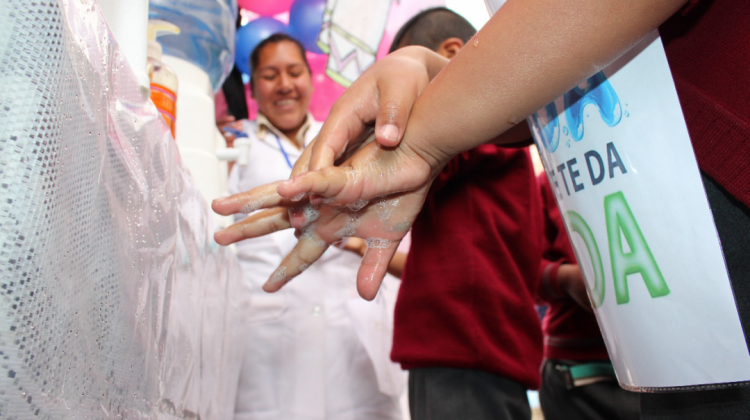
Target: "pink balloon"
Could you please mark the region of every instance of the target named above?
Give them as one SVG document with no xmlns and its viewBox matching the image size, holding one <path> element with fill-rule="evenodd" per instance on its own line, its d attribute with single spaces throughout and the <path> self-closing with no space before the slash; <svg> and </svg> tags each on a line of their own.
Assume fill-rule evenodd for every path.
<svg viewBox="0 0 750 420">
<path fill-rule="evenodd" d="M 314 74 L 324 74 L 327 66 L 328 55 L 322 54 L 317 54 L 307 51 L 306 56 L 308 62 L 310 66 L 311 72 Z"/>
<path fill-rule="evenodd" d="M 271 16 L 285 12 L 288 12 L 293 1 L 294 0 L 238 0 L 238 3 L 241 8 L 249 10 L 262 16 Z"/>
<path fill-rule="evenodd" d="M 308 51 L 306 55 L 312 72 L 312 82 L 314 90 L 312 94 L 309 109 L 313 116 L 318 121 L 324 121 L 328 115 L 332 106 L 338 98 L 342 95 L 346 88 L 336 83 L 328 77 L 325 73 L 327 65 L 328 56 L 323 54 L 315 54 Z"/>
</svg>

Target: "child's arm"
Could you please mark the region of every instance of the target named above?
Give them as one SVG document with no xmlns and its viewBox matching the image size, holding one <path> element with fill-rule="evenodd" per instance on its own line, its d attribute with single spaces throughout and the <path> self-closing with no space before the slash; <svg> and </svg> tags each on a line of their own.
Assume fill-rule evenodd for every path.
<svg viewBox="0 0 750 420">
<path fill-rule="evenodd" d="M 593 313 L 593 308 L 586 289 L 586 283 L 580 268 L 578 264 L 564 264 L 560 265 L 556 274 L 560 289 L 562 290 L 580 306 L 587 311 Z"/>
<path fill-rule="evenodd" d="M 377 114 L 377 123 L 383 127 L 382 119 L 389 118 L 400 124 L 411 110 L 405 139 L 433 166 L 437 166 L 455 154 L 492 140 L 512 126 L 604 67 L 621 55 L 685 4 L 687 0 L 643 0 L 621 1 L 595 0 L 509 0 L 493 17 L 477 35 L 476 39 L 471 40 L 424 91 L 411 109 L 412 92 L 399 90 L 378 91 L 377 86 L 386 80 L 412 78 L 410 71 L 399 70 L 397 63 L 388 61 L 390 56 L 373 66 L 373 77 L 361 77 L 349 89 L 352 93 L 347 100 L 353 103 L 355 96 L 365 103 L 400 104 L 384 113 Z M 325 126 L 336 127 L 343 121 L 350 121 L 354 110 L 350 107 L 334 107 L 313 150 L 311 169 L 320 169 L 332 164 L 332 157 L 347 143 L 345 138 L 329 136 Z M 416 54 L 413 49 L 404 49 L 402 55 Z"/>
<path fill-rule="evenodd" d="M 514 125 L 615 60 L 685 4 L 687 0 L 638 0 L 626 1 L 582 0 L 509 0 L 480 32 L 453 58 L 424 90 L 411 107 L 407 106 L 413 95 L 397 89 L 378 90 L 378 86 L 388 80 L 414 78 L 412 70 L 401 71 L 401 63 L 407 55 L 427 54 L 415 49 L 405 49 L 396 62 L 388 57 L 373 65 L 373 72 L 352 84 L 347 102 L 356 103 L 355 97 L 363 103 L 400 103 L 389 118 L 400 120 L 395 114 L 411 111 L 401 147 L 406 154 L 422 160 L 432 171 L 419 177 L 419 184 L 412 178 L 390 178 L 352 190 L 347 187 L 370 176 L 370 171 L 349 175 L 345 181 L 333 171 L 282 184 L 278 192 L 286 197 L 305 192 L 313 192 L 345 202 L 402 191 L 412 190 L 433 175 L 455 154 L 494 140 Z M 355 108 L 335 106 L 312 149 L 309 169 L 316 170 L 331 167 L 334 157 L 347 143 L 342 136 L 328 136 L 325 126 L 337 127 L 344 121 L 351 127 Z M 393 159 L 376 165 L 378 171 L 387 173 L 416 163 L 415 159 Z"/>
<path fill-rule="evenodd" d="M 446 67 L 424 91 L 414 105 L 405 137 L 412 147 L 434 166 L 439 164 L 459 152 L 489 141 L 609 64 L 677 11 L 687 1 L 683 0 L 654 1 L 650 0 L 616 1 L 588 0 L 509 0 L 478 34 Z"/>
<path fill-rule="evenodd" d="M 589 312 L 593 312 L 592 306 L 587 293 L 585 280 L 581 271 L 579 265 L 560 261 L 554 262 L 543 260 L 541 265 L 542 269 L 541 271 L 542 275 L 538 296 L 544 301 L 549 302 L 565 297 L 569 297 L 585 310 Z"/>
<path fill-rule="evenodd" d="M 349 142 L 360 137 L 368 125 L 376 121 L 375 134 L 378 142 L 386 146 L 396 146 L 401 140 L 405 130 L 410 111 L 417 97 L 434 77 L 448 63 L 447 59 L 428 49 L 420 46 L 409 46 L 392 53 L 362 74 L 353 85 L 349 87 L 333 106 L 331 112 L 339 117 L 332 119 L 327 119 L 317 138 L 325 138 L 326 142 L 319 147 L 315 147 L 316 157 L 310 161 L 310 168 L 315 169 L 331 165 L 337 156 L 341 154 Z"/>
</svg>

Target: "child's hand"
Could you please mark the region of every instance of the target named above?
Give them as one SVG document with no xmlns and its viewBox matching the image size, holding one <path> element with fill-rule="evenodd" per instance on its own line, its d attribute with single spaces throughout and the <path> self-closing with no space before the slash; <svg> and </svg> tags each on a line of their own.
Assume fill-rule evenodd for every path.
<svg viewBox="0 0 750 420">
<path fill-rule="evenodd" d="M 588 312 L 593 313 L 592 305 L 588 295 L 585 280 L 578 264 L 562 264 L 558 270 L 558 279 L 561 289 L 569 296 L 580 306 Z"/>
<path fill-rule="evenodd" d="M 278 184 L 279 199 L 297 197 L 304 194 L 313 196 L 313 204 L 347 205 L 360 201 L 389 196 L 393 194 L 413 192 L 429 186 L 436 175 L 445 163 L 436 165 L 404 143 L 394 148 L 385 148 L 377 143 L 373 142 L 366 145 L 342 165 L 304 172 Z"/>
<path fill-rule="evenodd" d="M 372 141 L 340 167 L 331 167 L 321 171 L 307 172 L 294 178 L 289 189 L 299 191 L 291 196 L 301 200 L 285 199 L 275 192 L 278 183 L 261 186 L 250 191 L 214 201 L 213 208 L 218 214 L 227 215 L 264 209 L 215 234 L 216 242 L 223 245 L 293 227 L 298 230 L 299 242 L 295 248 L 286 258 L 264 286 L 264 290 L 272 292 L 277 290 L 322 256 L 328 246 L 346 237 L 358 237 L 366 240 L 368 247 L 357 277 L 359 294 L 367 300 L 374 298 L 392 257 L 420 210 L 432 180 L 430 166 L 419 156 L 403 145 L 393 149 L 387 149 Z M 313 206 L 303 197 L 306 192 L 315 192 L 325 198 L 325 205 Z M 382 199 L 382 191 L 402 192 Z"/>
<path fill-rule="evenodd" d="M 412 107 L 421 92 L 438 72 L 447 64 L 448 60 L 427 48 L 413 46 L 400 49 L 375 63 L 354 82 L 335 103 L 318 136 L 320 140 L 309 146 L 312 153 L 309 160 L 310 169 L 315 170 L 330 167 L 353 140 L 361 136 L 368 126 L 375 124 L 375 134 L 377 142 L 387 147 L 397 146 L 403 137 Z"/>
</svg>

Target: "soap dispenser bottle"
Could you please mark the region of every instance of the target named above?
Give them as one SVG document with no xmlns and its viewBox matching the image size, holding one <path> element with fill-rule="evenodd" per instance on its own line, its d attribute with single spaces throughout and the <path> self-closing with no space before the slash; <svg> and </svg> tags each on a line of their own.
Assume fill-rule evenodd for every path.
<svg viewBox="0 0 750 420">
<path fill-rule="evenodd" d="M 150 97 L 169 127 L 174 139 L 175 135 L 176 111 L 176 95 L 178 88 L 178 81 L 177 76 L 173 69 L 162 62 L 162 48 L 160 43 L 155 39 L 159 36 L 165 33 L 170 34 L 180 34 L 180 29 L 176 25 L 162 20 L 149 20 L 148 29 L 148 50 L 147 69 L 150 81 L 150 86 L 151 90 Z"/>
</svg>

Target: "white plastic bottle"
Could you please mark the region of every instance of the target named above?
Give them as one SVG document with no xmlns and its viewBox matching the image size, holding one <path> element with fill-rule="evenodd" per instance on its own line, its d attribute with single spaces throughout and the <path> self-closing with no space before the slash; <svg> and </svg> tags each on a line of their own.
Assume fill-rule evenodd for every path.
<svg viewBox="0 0 750 420">
<path fill-rule="evenodd" d="M 174 70 L 162 62 L 162 48 L 160 43 L 155 39 L 163 33 L 179 34 L 181 30 L 177 26 L 168 22 L 160 20 L 149 20 L 148 39 L 148 51 L 147 68 L 150 81 L 150 85 L 151 91 L 150 95 L 151 99 L 170 128 L 173 137 L 175 137 L 176 115 L 176 108 L 178 85 L 178 79 Z"/>
</svg>

